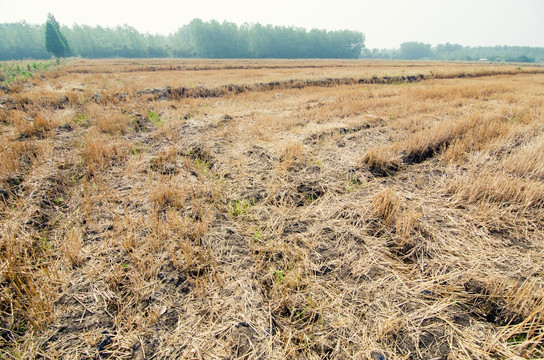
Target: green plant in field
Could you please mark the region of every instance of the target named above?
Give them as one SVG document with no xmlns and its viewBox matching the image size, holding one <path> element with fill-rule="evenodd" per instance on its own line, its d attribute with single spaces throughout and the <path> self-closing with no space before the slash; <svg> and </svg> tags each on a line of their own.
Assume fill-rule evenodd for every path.
<svg viewBox="0 0 544 360">
<path fill-rule="evenodd" d="M 259 226 L 257 227 L 255 227 L 254 230 L 252 238 L 253 242 L 257 243 L 261 243 L 263 240 L 263 232 L 261 227 Z"/>
<path fill-rule="evenodd" d="M 88 116 L 84 113 L 79 113 L 75 115 L 74 122 L 79 126 L 86 126 L 90 125 L 90 121 Z"/>
<path fill-rule="evenodd" d="M 312 304 L 312 303 L 310 300 L 307 305 L 306 304 L 305 308 L 295 314 L 295 318 L 297 319 L 301 317 L 310 307 Z"/>
<path fill-rule="evenodd" d="M 516 334 L 510 337 L 507 341 L 508 343 L 513 345 L 518 344 L 520 344 L 527 340 L 527 335 L 523 333 L 519 334 Z"/>
<path fill-rule="evenodd" d="M 48 241 L 48 235 L 46 232 L 45 235 L 42 237 L 41 235 L 40 240 L 41 246 L 43 251 L 47 251 L 52 249 L 52 248 Z"/>
<path fill-rule="evenodd" d="M 4 63 L 0 64 L 0 83 L 7 84 L 17 81 L 23 81 L 28 80 L 34 78 L 35 74 L 36 73 L 49 70 L 53 63 L 51 62 L 42 62 L 38 63 L 34 62 L 25 64 L 21 62 L 16 63 Z"/>
<path fill-rule="evenodd" d="M 195 165 L 197 168 L 202 174 L 207 175 L 209 171 L 211 166 L 209 162 L 206 160 L 199 158 L 198 157 L 195 161 Z"/>
<path fill-rule="evenodd" d="M 147 117 L 150 122 L 158 126 L 162 125 L 163 123 L 163 122 L 160 118 L 159 114 L 157 114 L 154 110 L 150 110 L 149 112 L 148 110 L 148 115 Z"/>
<path fill-rule="evenodd" d="M 229 203 L 229 213 L 234 217 L 238 217 L 247 213 L 249 209 L 251 204 L 248 201 L 244 200 L 234 200 Z"/>
<path fill-rule="evenodd" d="M 77 145 L 79 148 L 83 147 L 83 138 L 81 134 L 76 134 L 77 138 Z"/>
<path fill-rule="evenodd" d="M 273 273 L 274 281 L 276 284 L 280 284 L 284 279 L 285 275 L 283 271 L 281 270 L 275 270 Z"/>
<path fill-rule="evenodd" d="M 346 186 L 346 192 L 350 192 L 355 190 L 359 188 L 361 184 L 361 181 L 357 179 L 350 179 L 347 185 Z"/>
</svg>

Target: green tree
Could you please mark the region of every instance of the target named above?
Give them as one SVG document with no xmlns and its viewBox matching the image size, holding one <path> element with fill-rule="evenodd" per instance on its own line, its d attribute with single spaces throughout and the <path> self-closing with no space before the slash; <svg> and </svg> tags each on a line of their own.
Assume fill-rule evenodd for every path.
<svg viewBox="0 0 544 360">
<path fill-rule="evenodd" d="M 400 59 L 407 59 L 412 60 L 416 59 L 429 58 L 432 56 L 431 45 L 420 42 L 405 42 L 400 45 Z"/>
<path fill-rule="evenodd" d="M 50 56 L 47 52 L 45 48 L 43 39 L 45 26 L 43 25 L 31 25 L 24 22 L 20 22 L 18 23 L 12 23 L 0 24 L 0 61 L 11 60 L 27 59 L 31 58 L 36 59 L 43 59 Z"/>
<path fill-rule="evenodd" d="M 46 22 L 45 35 L 45 44 L 47 51 L 51 53 L 57 57 L 62 57 L 66 56 L 70 54 L 70 48 L 66 39 L 63 35 L 60 30 L 60 26 L 52 14 L 48 13 L 48 18 Z"/>
</svg>

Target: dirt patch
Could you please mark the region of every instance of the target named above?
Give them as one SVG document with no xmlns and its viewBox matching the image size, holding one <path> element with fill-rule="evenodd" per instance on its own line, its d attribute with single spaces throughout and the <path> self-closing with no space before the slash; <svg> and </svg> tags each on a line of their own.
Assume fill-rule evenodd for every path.
<svg viewBox="0 0 544 360">
<path fill-rule="evenodd" d="M 428 319 L 422 325 L 423 329 L 416 334 L 411 334 L 401 333 L 396 336 L 395 339 L 399 352 L 414 359 L 447 359 L 450 353 L 450 348 L 444 327 L 438 323 L 430 324 L 434 319 Z"/>
<path fill-rule="evenodd" d="M 243 359 L 248 359 L 253 357 L 259 353 L 259 349 L 255 347 L 254 344 L 258 343 L 257 334 L 251 327 L 248 323 L 240 322 L 234 326 L 230 333 L 230 337 L 232 345 L 232 352 L 236 358 Z"/>
<path fill-rule="evenodd" d="M 464 284 L 466 292 L 472 297 L 466 302 L 469 314 L 480 320 L 484 320 L 488 322 L 500 326 L 520 324 L 525 319 L 522 315 L 508 308 L 505 302 L 494 296 L 492 294 L 482 282 L 473 279 Z"/>
<path fill-rule="evenodd" d="M 320 185 L 316 182 L 307 183 L 299 184 L 296 189 L 297 193 L 300 195 L 301 199 L 297 202 L 297 206 L 302 206 L 305 204 L 310 203 L 318 199 L 324 195 L 326 190 L 325 187 Z"/>
</svg>

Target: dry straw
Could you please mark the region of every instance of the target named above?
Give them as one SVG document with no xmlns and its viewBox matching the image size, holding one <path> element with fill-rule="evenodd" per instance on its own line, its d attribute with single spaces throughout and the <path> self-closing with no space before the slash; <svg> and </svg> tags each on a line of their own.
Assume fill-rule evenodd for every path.
<svg viewBox="0 0 544 360">
<path fill-rule="evenodd" d="M 349 359 L 515 359 L 544 357 L 543 257 L 544 251 L 543 107 L 541 69 L 508 65 L 345 61 L 240 61 L 145 60 L 75 60 L 31 86 L 16 83 L 0 100 L 0 358 L 9 358 Z"/>
</svg>

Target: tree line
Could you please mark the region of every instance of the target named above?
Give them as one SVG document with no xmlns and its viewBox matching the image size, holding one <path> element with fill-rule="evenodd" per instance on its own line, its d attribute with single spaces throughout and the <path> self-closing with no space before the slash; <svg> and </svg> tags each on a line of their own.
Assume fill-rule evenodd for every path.
<svg viewBox="0 0 544 360">
<path fill-rule="evenodd" d="M 401 44 L 399 49 L 363 49 L 361 56 L 363 58 L 386 59 L 399 59 L 416 60 L 420 59 L 439 60 L 450 60 L 473 61 L 483 60 L 497 62 L 522 62 L 527 63 L 544 62 L 544 48 L 540 47 L 504 46 L 483 46 L 473 47 L 447 43 L 434 46 L 420 42 L 406 42 Z"/>
<path fill-rule="evenodd" d="M 233 58 L 358 58 L 364 46 L 365 37 L 363 33 L 349 30 L 331 31 L 314 29 L 309 31 L 303 28 L 253 24 L 244 24 L 240 26 L 230 22 L 206 21 L 196 19 L 178 29 L 175 33 L 164 35 L 141 33 L 131 26 L 126 25 L 114 27 L 89 26 L 85 25 L 60 26 L 51 15 L 45 25 L 32 25 L 24 22 L 4 24 L 0 24 L 0 60 L 39 59 L 51 58 L 51 54 L 46 49 L 46 34 L 61 40 L 55 45 L 62 47 L 64 41 L 65 51 L 58 52 L 64 56 L 80 56 L 86 58 L 103 58 L 122 57 L 131 58 L 164 57 Z"/>
<path fill-rule="evenodd" d="M 59 40 L 55 46 L 60 46 L 59 52 L 60 56 L 80 56 L 86 58 L 113 58 L 117 57 L 130 58 L 166 57 L 197 58 L 344 58 L 458 60 L 465 61 L 476 61 L 482 59 L 498 62 L 544 62 L 544 47 L 499 46 L 473 47 L 447 43 L 434 46 L 420 42 L 405 42 L 397 49 L 365 49 L 365 35 L 360 32 L 347 30 L 333 31 L 314 29 L 308 31 L 304 28 L 254 24 L 239 25 L 230 22 L 206 21 L 195 19 L 168 35 L 141 33 L 133 27 L 126 25 L 113 27 L 90 26 L 86 25 L 60 26 L 51 14 L 44 25 L 34 25 L 24 22 L 0 24 L 0 60 L 43 59 L 51 58 L 52 51 L 48 52 L 46 46 L 48 32 Z"/>
</svg>

